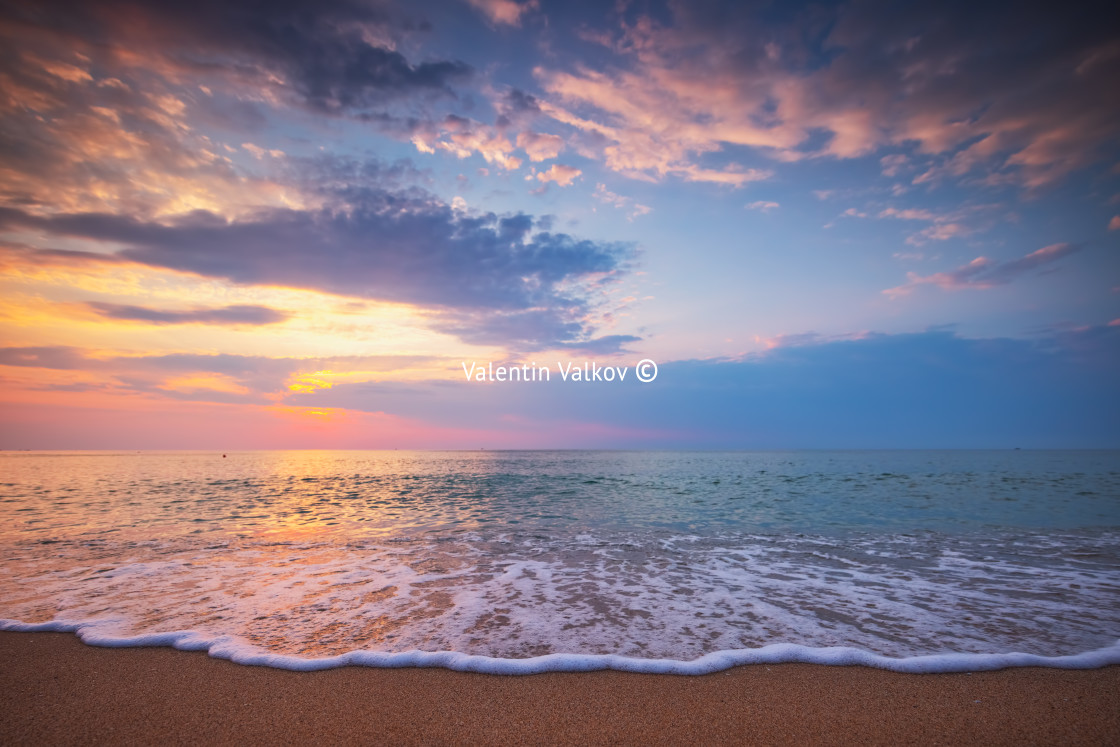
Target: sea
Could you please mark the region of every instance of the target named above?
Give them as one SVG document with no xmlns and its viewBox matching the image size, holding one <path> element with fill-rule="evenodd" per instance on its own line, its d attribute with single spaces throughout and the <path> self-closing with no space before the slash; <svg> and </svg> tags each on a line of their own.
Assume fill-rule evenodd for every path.
<svg viewBox="0 0 1120 747">
<path fill-rule="evenodd" d="M 504 674 L 605 669 L 699 675 L 749 663 L 861 664 L 908 672 L 976 671 L 1014 666 L 1086 668 L 1120 663 L 1120 451 L 806 451 L 772 452 L 482 451 L 1 452 L 0 460 L 0 630 L 69 631 L 98 646 L 173 646 L 243 663 L 306 670 L 343 666 L 430 666 Z"/>
</svg>

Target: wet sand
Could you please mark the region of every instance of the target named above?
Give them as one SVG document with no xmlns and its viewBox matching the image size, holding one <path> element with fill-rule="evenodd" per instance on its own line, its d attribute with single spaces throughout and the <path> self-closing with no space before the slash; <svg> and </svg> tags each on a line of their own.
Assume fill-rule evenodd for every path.
<svg viewBox="0 0 1120 747">
<path fill-rule="evenodd" d="M 991 744 L 1120 744 L 1120 666 L 1081 671 L 1028 668 L 969 674 L 908 675 L 861 667 L 832 667 L 806 664 L 756 665 L 698 677 L 607 672 L 546 674 L 517 677 L 460 673 L 445 670 L 345 668 L 308 674 L 248 666 L 165 648 L 110 649 L 87 646 L 70 634 L 2 632 L 0 638 L 0 743 L 177 743 L 518 743 Z"/>
</svg>

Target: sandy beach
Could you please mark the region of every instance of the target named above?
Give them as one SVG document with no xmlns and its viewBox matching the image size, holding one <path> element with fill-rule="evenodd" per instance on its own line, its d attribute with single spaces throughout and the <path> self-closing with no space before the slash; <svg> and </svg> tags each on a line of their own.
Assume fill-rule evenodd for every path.
<svg viewBox="0 0 1120 747">
<path fill-rule="evenodd" d="M 166 648 L 109 649 L 87 646 L 68 633 L 0 633 L 0 741 L 7 743 L 104 743 L 108 742 L 251 743 L 665 743 L 1056 744 L 1120 744 L 1120 667 L 1081 671 L 1028 668 L 969 674 L 904 675 L 868 668 L 795 664 L 750 666 L 698 677 L 601 672 L 514 677 L 450 672 L 446 670 L 347 668 L 307 674 L 242 665 Z"/>
</svg>

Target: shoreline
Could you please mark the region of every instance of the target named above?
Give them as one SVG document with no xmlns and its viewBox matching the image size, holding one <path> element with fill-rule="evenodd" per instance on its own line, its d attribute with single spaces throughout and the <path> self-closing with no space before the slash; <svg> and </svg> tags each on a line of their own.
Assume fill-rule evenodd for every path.
<svg viewBox="0 0 1120 747">
<path fill-rule="evenodd" d="M 163 647 L 101 648 L 87 645 L 70 633 L 0 632 L 0 741 L 7 743 L 148 742 L 163 741 L 221 743 L 250 740 L 254 742 L 507 743 L 636 743 L 700 741 L 720 743 L 1037 743 L 1120 744 L 1120 666 L 1075 670 L 1027 667 L 968 674 L 903 674 L 865 667 L 804 664 L 754 664 L 706 675 L 658 675 L 606 671 L 515 676 L 456 672 L 444 669 L 346 667 L 309 673 L 250 666 Z"/>
</svg>

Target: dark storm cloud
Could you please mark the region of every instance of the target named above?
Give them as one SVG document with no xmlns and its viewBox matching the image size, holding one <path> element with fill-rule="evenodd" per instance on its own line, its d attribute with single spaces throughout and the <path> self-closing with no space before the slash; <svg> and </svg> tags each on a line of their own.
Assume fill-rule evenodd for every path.
<svg viewBox="0 0 1120 747">
<path fill-rule="evenodd" d="M 113 319 L 148 322 L 154 324 L 197 324 L 220 325 L 264 325 L 278 323 L 290 318 L 288 314 L 267 307 L 252 305 L 234 305 L 216 308 L 206 308 L 178 311 L 162 310 L 139 306 L 97 302 L 88 302 L 87 306 L 102 316 Z"/>
</svg>

